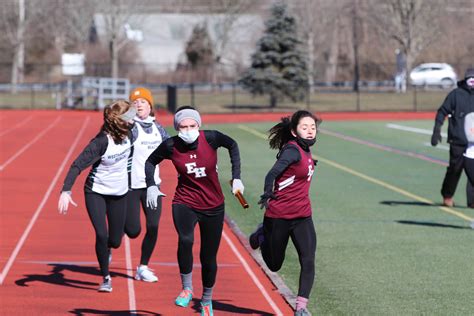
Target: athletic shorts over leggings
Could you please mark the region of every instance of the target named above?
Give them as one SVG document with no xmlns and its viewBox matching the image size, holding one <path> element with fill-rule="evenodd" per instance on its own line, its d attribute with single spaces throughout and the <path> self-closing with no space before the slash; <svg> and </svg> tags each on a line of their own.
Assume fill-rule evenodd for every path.
<svg viewBox="0 0 474 316">
<path fill-rule="evenodd" d="M 299 280 L 299 286 L 298 295 L 308 299 L 314 282 L 315 272 L 315 259 L 317 240 L 314 225 L 311 217 L 292 219 L 284 219 L 264 217 L 263 227 L 264 229 L 264 240 L 261 246 L 261 250 L 262 256 L 269 269 L 274 272 L 278 271 L 281 267 L 283 263 L 288 242 L 290 237 L 298 253 L 301 269 Z"/>
<path fill-rule="evenodd" d="M 179 237 L 178 246 L 178 261 L 181 274 L 187 274 L 192 272 L 193 264 L 193 256 L 192 249 L 194 241 L 194 229 L 197 222 L 199 226 L 201 240 L 200 255 L 200 260 L 202 268 L 202 282 L 204 287 L 214 287 L 217 271 L 217 255 L 222 233 L 224 217 L 224 204 L 217 209 L 212 210 L 211 212 L 199 211 L 183 204 L 173 204 L 172 208 L 174 225 Z"/>
<path fill-rule="evenodd" d="M 120 246 L 123 234 L 126 214 L 126 195 L 116 196 L 104 195 L 92 192 L 85 192 L 85 200 L 87 210 L 95 231 L 96 237 L 95 249 L 102 276 L 106 276 L 109 275 L 109 264 L 108 260 L 109 254 L 109 248 L 117 248 Z"/>
</svg>

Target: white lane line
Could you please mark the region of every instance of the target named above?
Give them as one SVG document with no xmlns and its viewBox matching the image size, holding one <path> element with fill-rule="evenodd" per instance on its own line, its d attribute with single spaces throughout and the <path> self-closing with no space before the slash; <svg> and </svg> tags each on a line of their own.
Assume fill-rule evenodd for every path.
<svg viewBox="0 0 474 316">
<path fill-rule="evenodd" d="M 32 119 L 32 115 L 30 115 L 22 121 L 16 125 L 12 127 L 7 129 L 4 131 L 0 133 L 0 137 L 5 135 L 24 125 Z"/>
<path fill-rule="evenodd" d="M 413 132 L 415 133 L 428 135 L 432 135 L 432 130 L 417 128 L 400 125 L 396 124 L 389 123 L 385 125 L 389 128 L 401 130 L 409 132 Z M 446 133 L 441 133 L 441 134 L 444 138 L 448 137 Z"/>
<path fill-rule="evenodd" d="M 436 148 L 449 151 L 450 147 L 449 149 L 449 146 L 443 145 L 439 145 L 439 143 L 436 147 Z M 431 143 L 427 142 L 423 143 L 423 145 L 427 147 L 432 147 Z"/>
<path fill-rule="evenodd" d="M 133 281 L 133 269 L 131 255 L 131 251 L 130 240 L 126 235 L 125 237 L 125 244 L 126 264 L 127 274 L 129 277 L 127 280 L 128 289 L 129 297 L 129 305 L 130 315 L 136 315 L 136 299 Z"/>
<path fill-rule="evenodd" d="M 254 273 L 246 261 L 240 253 L 226 233 L 224 230 L 222 235 L 234 253 L 242 264 L 246 271 L 247 272 L 262 294 L 274 311 L 276 315 L 283 315 L 282 311 L 279 309 L 277 305 L 272 299 L 268 293 Z"/>
<path fill-rule="evenodd" d="M 25 151 L 51 129 L 61 120 L 61 117 L 57 117 L 55 121 L 44 130 L 40 133 L 32 140 L 24 146 L 12 156 L 2 165 L 0 165 L 0 171 L 3 171 L 3 169 Z"/>
<path fill-rule="evenodd" d="M 47 191 L 25 230 L 12 253 L 9 258 L 0 275 L 0 285 L 2 285 L 11 267 L 17 256 L 28 236 L 32 228 L 40 214 L 59 178 L 79 141 L 87 126 L 90 120 L 90 117 L 87 117 L 84 122 L 79 132 L 71 145 L 67 154 L 60 166 Z"/>
</svg>

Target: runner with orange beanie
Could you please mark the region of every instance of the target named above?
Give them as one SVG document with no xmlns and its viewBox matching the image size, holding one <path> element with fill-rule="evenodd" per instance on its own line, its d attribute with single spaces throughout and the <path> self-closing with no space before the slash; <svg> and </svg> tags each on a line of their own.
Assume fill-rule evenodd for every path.
<svg viewBox="0 0 474 316">
<path fill-rule="evenodd" d="M 158 228 L 161 215 L 161 196 L 165 194 L 160 193 L 157 208 L 153 209 L 146 206 L 146 198 L 147 200 L 144 166 L 145 162 L 149 155 L 165 140 L 169 138 L 169 134 L 166 131 L 155 119 L 153 109 L 153 98 L 151 93 L 147 88 L 139 87 L 130 92 L 130 103 L 137 109 L 137 114 L 134 119 L 134 124 L 132 130 L 132 141 L 133 145 L 129 160 L 131 167 L 130 172 L 129 191 L 127 195 L 127 213 L 124 232 L 131 238 L 137 238 L 141 231 L 140 214 L 140 203 L 142 206 L 146 220 L 146 233 L 142 242 L 140 264 L 137 268 L 136 272 L 135 279 L 147 282 L 157 282 L 158 278 L 148 266 L 149 262 L 157 241 L 158 233 Z M 154 179 L 158 186 L 161 182 L 158 166 L 155 170 Z"/>
</svg>

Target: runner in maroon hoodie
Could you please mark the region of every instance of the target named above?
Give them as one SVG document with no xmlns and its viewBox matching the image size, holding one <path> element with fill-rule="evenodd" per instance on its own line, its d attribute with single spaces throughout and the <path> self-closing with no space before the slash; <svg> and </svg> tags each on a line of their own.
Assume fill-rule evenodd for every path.
<svg viewBox="0 0 474 316">
<path fill-rule="evenodd" d="M 312 212 L 309 191 L 311 179 L 314 172 L 315 161 L 313 161 L 310 148 L 316 142 L 317 127 L 322 120 L 307 111 L 297 111 L 290 117 L 282 118 L 281 122 L 270 129 L 269 143 L 272 149 L 279 149 L 276 162 L 265 178 L 264 193 L 261 197 L 259 204 L 266 209 L 263 222 L 249 238 L 250 244 L 253 249 L 260 248 L 264 260 L 270 270 L 275 272 L 279 270 L 283 263 L 289 238 L 291 239 L 297 251 L 301 268 L 295 315 L 309 315 L 306 307 L 311 289 L 314 281 L 315 271 L 316 234 L 312 218 Z"/>
<path fill-rule="evenodd" d="M 217 168 L 217 149 L 222 146 L 228 149 L 231 161 L 233 185 L 232 190 L 234 194 L 238 191 L 243 193 L 244 187 L 240 178 L 240 157 L 237 143 L 230 137 L 214 130 L 200 131 L 201 121 L 200 114 L 193 107 L 186 106 L 178 109 L 174 117 L 174 126 L 179 135 L 167 139 L 151 154 L 145 164 L 145 169 L 147 188 L 147 202 L 153 209 L 157 204 L 157 197 L 161 194 L 154 182 L 154 174 L 155 166 L 165 159 L 171 160 L 178 173 L 178 182 L 172 204 L 173 221 L 179 238 L 178 245 L 178 260 L 183 289 L 175 301 L 177 306 L 187 307 L 193 296 L 192 276 L 193 258 L 192 250 L 194 239 L 194 230 L 196 223 L 199 223 L 201 238 L 200 260 L 202 267 L 202 274 L 203 294 L 201 302 L 202 310 L 200 315 L 213 315 L 212 306 L 212 290 L 215 283 L 217 268 L 216 258 L 222 233 L 224 216 L 224 199 L 218 177 Z"/>
</svg>

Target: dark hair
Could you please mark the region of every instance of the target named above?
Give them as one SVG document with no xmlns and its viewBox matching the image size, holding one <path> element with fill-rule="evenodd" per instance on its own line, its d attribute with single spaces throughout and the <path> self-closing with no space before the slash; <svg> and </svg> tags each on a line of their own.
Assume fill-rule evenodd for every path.
<svg viewBox="0 0 474 316">
<path fill-rule="evenodd" d="M 187 105 L 185 105 L 180 107 L 175 111 L 174 115 L 175 114 L 180 111 L 182 110 L 189 109 L 195 110 L 197 111 L 194 107 Z"/>
<path fill-rule="evenodd" d="M 103 113 L 104 121 L 103 125 L 101 130 L 111 136 L 116 144 L 120 143 L 127 137 L 129 130 L 129 124 L 120 118 L 120 116 L 129 110 L 131 106 L 129 102 L 124 100 L 120 100 L 106 106 Z"/>
<path fill-rule="evenodd" d="M 296 112 L 291 116 L 281 117 L 281 122 L 272 127 L 269 131 L 269 136 L 268 136 L 270 148 L 275 149 L 281 149 L 286 143 L 295 138 L 290 131 L 296 132 L 297 127 L 299 122 L 302 118 L 309 117 L 314 119 L 317 128 L 321 124 L 322 120 L 316 115 L 314 115 L 310 112 L 305 110 L 300 110 Z"/>
</svg>

